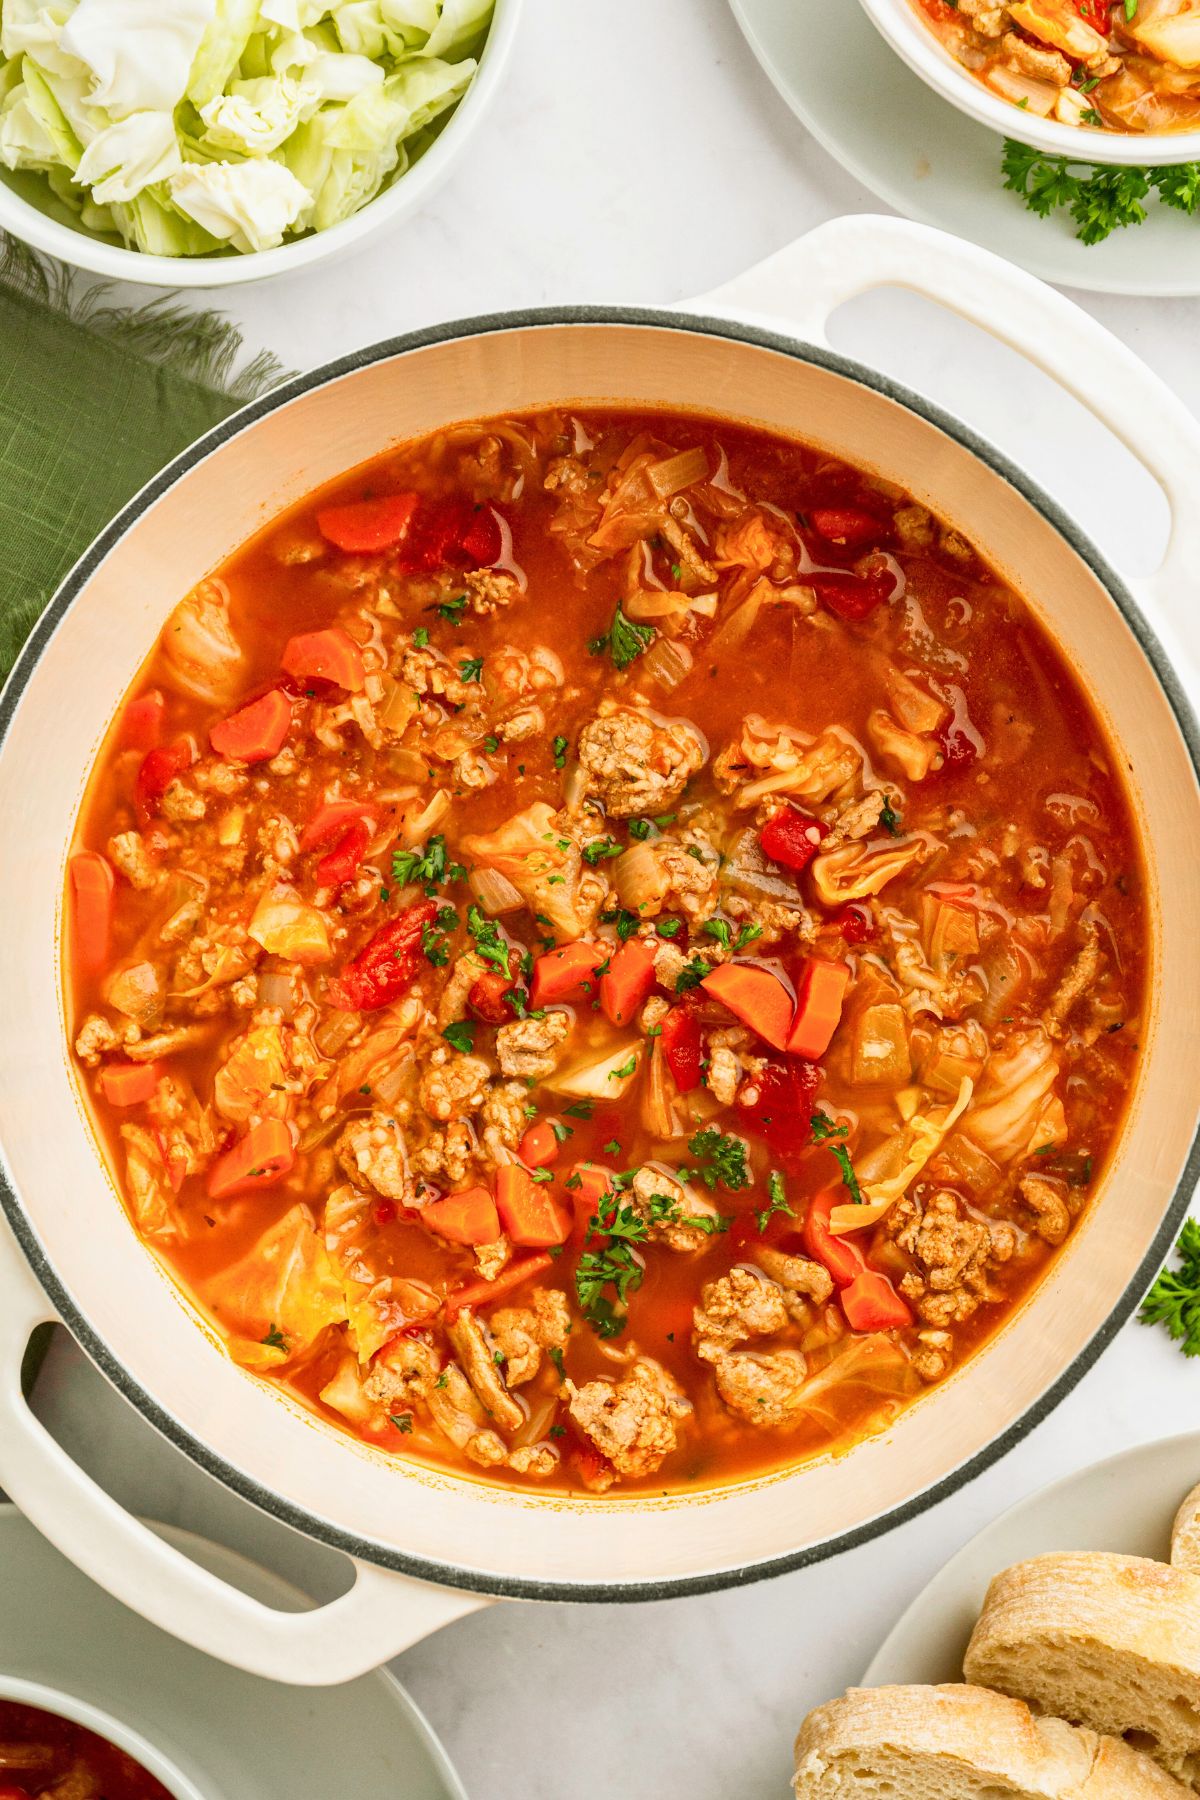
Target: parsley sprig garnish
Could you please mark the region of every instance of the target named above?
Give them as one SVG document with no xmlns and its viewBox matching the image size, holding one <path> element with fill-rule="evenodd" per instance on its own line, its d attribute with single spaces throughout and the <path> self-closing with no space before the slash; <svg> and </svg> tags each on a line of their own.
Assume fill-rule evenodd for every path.
<svg viewBox="0 0 1200 1800">
<path fill-rule="evenodd" d="M 699 1159 L 698 1165 L 691 1173 L 712 1191 L 720 1184 L 730 1191 L 737 1191 L 750 1185 L 746 1146 L 741 1138 L 723 1133 L 714 1126 L 696 1132 L 689 1140 L 688 1147 L 691 1155 Z"/>
<path fill-rule="evenodd" d="M 791 1217 L 795 1217 L 794 1210 L 787 1200 L 784 1177 L 778 1170 L 771 1170 L 768 1180 L 768 1205 L 761 1209 L 756 1209 L 754 1214 L 759 1233 L 764 1233 L 771 1218 L 777 1214 L 783 1214 Z"/>
<path fill-rule="evenodd" d="M 656 1218 L 657 1195 L 651 1200 L 645 1217 L 617 1194 L 608 1194 L 592 1216 L 574 1277 L 576 1295 L 585 1318 L 601 1338 L 612 1339 L 624 1332 L 628 1299 L 640 1287 L 644 1278 L 644 1265 L 635 1247 L 645 1241 Z M 594 1249 L 589 1246 L 604 1239 L 602 1246 Z"/>
<path fill-rule="evenodd" d="M 618 603 L 615 609 L 609 631 L 588 641 L 587 648 L 590 654 L 599 655 L 608 650 L 615 668 L 622 670 L 644 653 L 656 635 L 654 627 L 629 620 Z"/>
<path fill-rule="evenodd" d="M 853 1167 L 849 1151 L 844 1143 L 836 1140 L 847 1138 L 849 1129 L 845 1124 L 834 1123 L 826 1113 L 817 1112 L 810 1117 L 810 1125 L 814 1142 L 825 1144 L 838 1163 L 841 1172 L 843 1184 L 849 1192 L 854 1203 L 860 1205 L 865 1203 L 857 1177 Z"/>
<path fill-rule="evenodd" d="M 1200 1221 L 1189 1218 L 1184 1223 L 1175 1249 L 1181 1263 L 1178 1269 L 1163 1269 L 1142 1305 L 1139 1317 L 1144 1324 L 1162 1324 L 1188 1357 L 1200 1355 Z"/>
<path fill-rule="evenodd" d="M 1194 162 L 1156 167 L 1091 165 L 1064 155 L 1051 155 L 1014 140 L 1006 140 L 1002 163 L 1005 187 L 1020 195 L 1029 209 L 1043 218 L 1064 209 L 1075 223 L 1077 236 L 1085 245 L 1096 245 L 1117 230 L 1143 223 L 1148 215 L 1145 203 L 1153 193 L 1162 204 L 1192 216 L 1200 206 L 1200 163 Z"/>
</svg>

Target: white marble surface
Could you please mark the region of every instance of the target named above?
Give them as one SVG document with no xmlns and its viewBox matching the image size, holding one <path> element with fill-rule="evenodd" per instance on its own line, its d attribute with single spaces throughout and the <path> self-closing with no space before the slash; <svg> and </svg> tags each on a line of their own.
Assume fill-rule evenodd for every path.
<svg viewBox="0 0 1200 1800">
<path fill-rule="evenodd" d="M 298 367 L 422 323 L 507 307 L 590 300 L 668 303 L 709 288 L 829 216 L 879 208 L 799 130 L 760 73 L 721 0 L 530 0 L 510 82 L 457 173 L 421 218 L 335 267 L 238 293 L 229 304 L 253 348 L 268 344 Z M 1114 1448 L 1192 1427 L 1200 1420 L 1200 1375 L 1158 1334 L 1130 1324 L 1054 1417 L 988 1473 L 931 1512 L 854 1554 L 766 1585 L 647 1608 L 494 1606 L 400 1657 L 397 1668 L 455 1756 L 474 1800 L 595 1800 L 619 1790 L 623 1800 L 742 1800 L 787 1794 L 791 1737 L 805 1708 L 856 1678 L 900 1610 L 953 1549 L 1015 1498 Z M 1110 440 L 1015 357 L 912 299 L 887 294 L 848 308 L 835 333 L 839 345 L 899 374 L 962 412 L 1026 463 L 1126 565 L 1149 564 L 1162 510 Z M 328 1581 L 327 1559 L 222 1492 L 153 1437 L 65 1342 L 59 1342 L 42 1382 L 39 1405 L 88 1466 L 127 1503 L 247 1549 L 290 1573 Z M 1080 298 L 1200 408 L 1199 303 Z"/>
</svg>

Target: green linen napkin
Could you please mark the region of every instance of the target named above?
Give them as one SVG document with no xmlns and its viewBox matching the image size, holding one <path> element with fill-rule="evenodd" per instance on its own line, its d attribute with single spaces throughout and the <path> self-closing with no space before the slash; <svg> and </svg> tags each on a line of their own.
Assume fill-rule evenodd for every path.
<svg viewBox="0 0 1200 1800">
<path fill-rule="evenodd" d="M 273 387 L 288 374 L 269 352 L 243 361 L 240 333 L 219 313 L 191 310 L 169 293 L 135 309 L 114 303 L 110 285 L 87 286 L 73 271 L 43 260 L 17 241 L 0 237 L 0 678 L 7 673 L 23 641 L 62 578 L 101 528 L 169 459 L 240 405 Z"/>
</svg>

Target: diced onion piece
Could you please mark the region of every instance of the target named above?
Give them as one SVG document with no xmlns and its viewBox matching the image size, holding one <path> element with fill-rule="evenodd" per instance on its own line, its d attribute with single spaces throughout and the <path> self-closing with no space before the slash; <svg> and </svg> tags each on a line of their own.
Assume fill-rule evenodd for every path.
<svg viewBox="0 0 1200 1800">
<path fill-rule="evenodd" d="M 616 859 L 612 871 L 612 879 L 622 905 L 632 911 L 640 913 L 646 909 L 655 909 L 661 902 L 669 886 L 669 879 L 649 839 L 634 843 Z"/>
<path fill-rule="evenodd" d="M 1059 89 L 1055 86 L 997 65 L 988 70 L 985 78 L 988 84 L 1004 97 L 1039 117 L 1047 117 L 1053 112 Z"/>
<path fill-rule="evenodd" d="M 525 904 L 522 894 L 504 874 L 490 866 L 484 865 L 471 871 L 468 877 L 468 884 L 482 911 L 490 917 L 495 917 L 518 910 Z"/>
<path fill-rule="evenodd" d="M 418 710 L 418 700 L 412 689 L 391 676 L 383 677 L 384 696 L 376 709 L 376 717 L 379 724 L 396 735 L 401 735 Z"/>
<path fill-rule="evenodd" d="M 852 1080 L 865 1085 L 896 1085 L 908 1082 L 913 1074 L 905 1015 L 901 1006 L 893 1002 L 878 1002 L 863 1009 L 856 1022 L 852 1042 Z"/>
<path fill-rule="evenodd" d="M 696 446 L 650 464 L 645 472 L 647 479 L 658 497 L 664 499 L 696 483 L 706 480 L 708 475 L 707 454 L 701 446 Z"/>
<path fill-rule="evenodd" d="M 674 1102 L 676 1091 L 658 1040 L 655 1040 L 650 1051 L 647 1073 L 641 1100 L 641 1122 L 652 1137 L 669 1138 L 681 1134 Z"/>
<path fill-rule="evenodd" d="M 418 813 L 405 819 L 399 834 L 401 842 L 408 847 L 421 843 L 434 831 L 449 812 L 451 804 L 451 795 L 446 789 L 438 789 Z"/>
<path fill-rule="evenodd" d="M 626 616 L 636 621 L 644 621 L 684 615 L 689 607 L 688 596 L 673 590 L 642 589 L 635 593 L 622 603 L 622 609 Z"/>
<path fill-rule="evenodd" d="M 156 964 L 147 960 L 124 967 L 112 975 L 104 986 L 107 1003 L 142 1027 L 154 1027 L 161 1019 L 164 1001 L 164 991 L 162 973 Z"/>
<path fill-rule="evenodd" d="M 691 652 L 686 646 L 668 638 L 659 637 L 642 661 L 641 672 L 643 679 L 654 682 L 666 690 L 674 689 L 692 671 L 693 659 Z"/>
<path fill-rule="evenodd" d="M 763 853 L 756 830 L 747 829 L 738 834 L 722 868 L 722 884 L 747 897 L 773 899 L 794 907 L 801 907 L 801 895 L 794 881 L 785 876 Z"/>
<path fill-rule="evenodd" d="M 711 640 L 709 648 L 714 654 L 729 651 L 740 646 L 753 628 L 763 603 L 764 594 L 767 584 L 759 581 L 749 596 L 736 607 L 720 625 Z"/>
<path fill-rule="evenodd" d="M 256 998 L 258 1007 L 279 1010 L 285 1019 L 291 1019 L 295 1009 L 293 980 L 289 970 L 270 970 L 259 977 Z"/>
<path fill-rule="evenodd" d="M 318 909 L 301 900 L 295 889 L 281 882 L 269 889 L 259 901 L 248 927 L 248 935 L 269 953 L 293 961 L 309 964 L 327 961 L 332 954 L 325 917 Z"/>
</svg>

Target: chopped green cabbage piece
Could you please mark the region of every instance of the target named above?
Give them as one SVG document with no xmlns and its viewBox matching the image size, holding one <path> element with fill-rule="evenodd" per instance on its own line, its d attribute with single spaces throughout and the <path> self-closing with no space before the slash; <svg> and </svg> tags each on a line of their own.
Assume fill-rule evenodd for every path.
<svg viewBox="0 0 1200 1800">
<path fill-rule="evenodd" d="M 0 0 L 0 166 L 41 173 L 86 229 L 119 236 L 134 249 L 170 256 L 267 249 L 305 231 L 325 229 L 359 210 L 427 148 L 443 116 L 459 102 L 475 74 L 495 0 L 169 0 Z"/>
</svg>

